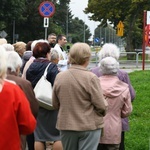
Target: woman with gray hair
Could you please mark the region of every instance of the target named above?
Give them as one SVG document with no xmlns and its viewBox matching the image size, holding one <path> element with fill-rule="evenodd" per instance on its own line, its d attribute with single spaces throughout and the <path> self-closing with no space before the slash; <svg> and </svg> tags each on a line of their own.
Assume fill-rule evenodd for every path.
<svg viewBox="0 0 150 150">
<path fill-rule="evenodd" d="M 8 44 L 2 44 L 2 45 L 5 49 L 7 51 L 14 51 L 14 46 L 12 44 L 6 43 Z"/>
<path fill-rule="evenodd" d="M 0 150 L 4 149 L 11 150 L 9 149 L 18 150 L 20 149 L 20 136 L 21 134 L 26 135 L 32 133 L 34 130 L 36 125 L 36 121 L 30 110 L 30 105 L 25 95 L 21 89 L 13 82 L 9 80 L 6 80 L 7 66 L 7 53 L 4 48 L 0 45 L 0 112 L 1 116 L 0 131 L 0 142 L 1 140 L 0 146 Z M 9 143 L 6 142 L 9 141 Z"/>
<path fill-rule="evenodd" d="M 100 140 L 100 143 L 97 150 L 113 150 L 111 149 L 119 150 L 119 146 L 121 141 L 121 133 L 122 129 L 121 118 L 123 118 L 129 116 L 132 111 L 132 107 L 130 94 L 129 89 L 127 84 L 123 82 L 117 77 L 117 73 L 119 68 L 119 64 L 115 58 L 111 57 L 106 57 L 101 60 L 100 66 L 100 70 L 103 76 L 99 77 L 101 86 L 103 91 L 103 95 L 104 95 L 108 103 L 108 109 L 105 117 L 104 118 L 104 128 L 103 133 L 104 133 Z"/>
<path fill-rule="evenodd" d="M 23 91 L 25 94 L 30 104 L 30 106 L 32 113 L 36 119 L 36 117 L 38 112 L 39 105 L 38 104 L 37 98 L 36 100 L 35 96 L 31 83 L 29 81 L 25 80 L 20 77 L 19 78 L 20 73 L 20 69 L 22 65 L 22 61 L 18 53 L 14 51 L 8 51 L 7 54 L 7 69 L 8 67 L 7 72 L 7 79 L 14 81 Z M 26 136 L 21 136 L 21 150 L 25 150 L 26 144 Z M 28 134 L 27 139 L 29 136 Z"/>
<path fill-rule="evenodd" d="M 106 45 L 105 43 L 99 53 L 99 65 L 100 65 L 102 59 L 106 57 L 112 57 L 116 59 L 118 61 L 120 54 L 119 48 L 115 44 L 111 43 L 106 43 Z M 131 84 L 130 81 L 128 74 L 123 70 L 119 69 L 117 73 L 118 78 L 122 81 L 128 84 L 131 98 L 131 101 L 133 101 L 135 97 L 135 93 L 134 89 Z M 125 148 L 124 141 L 125 131 L 128 131 L 129 129 L 129 127 L 128 118 L 123 118 L 122 121 L 122 133 L 121 140 L 120 149 L 118 150 L 124 150 Z M 93 68 L 90 70 L 99 77 L 103 75 L 102 74 L 99 67 L 100 66 Z"/>
<path fill-rule="evenodd" d="M 51 48 L 51 59 L 50 57 L 51 62 L 56 63 L 54 64 L 58 64 L 59 59 L 59 55 L 57 51 L 58 50 L 56 50 L 53 48 Z"/>
</svg>

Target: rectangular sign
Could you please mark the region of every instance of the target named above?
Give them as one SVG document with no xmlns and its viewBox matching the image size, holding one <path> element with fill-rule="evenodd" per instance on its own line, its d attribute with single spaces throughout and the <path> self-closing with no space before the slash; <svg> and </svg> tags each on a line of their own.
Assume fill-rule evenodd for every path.
<svg viewBox="0 0 150 150">
<path fill-rule="evenodd" d="M 150 24 L 150 11 L 147 11 L 147 22 L 146 23 L 147 25 Z"/>
<path fill-rule="evenodd" d="M 45 28 L 49 27 L 49 18 L 45 17 L 44 18 L 44 26 Z"/>
</svg>

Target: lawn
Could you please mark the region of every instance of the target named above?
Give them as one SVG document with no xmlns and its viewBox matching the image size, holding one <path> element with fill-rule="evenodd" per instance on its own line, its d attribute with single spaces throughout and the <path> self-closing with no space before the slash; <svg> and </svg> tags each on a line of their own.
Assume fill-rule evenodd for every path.
<svg viewBox="0 0 150 150">
<path fill-rule="evenodd" d="M 133 111 L 130 117 L 129 118 L 130 129 L 129 132 L 126 132 L 125 139 L 126 150 L 150 150 L 150 71 L 146 70 L 148 71 L 136 71 L 129 74 L 130 79 L 133 86 L 136 92 L 136 97 L 133 103 Z"/>
</svg>

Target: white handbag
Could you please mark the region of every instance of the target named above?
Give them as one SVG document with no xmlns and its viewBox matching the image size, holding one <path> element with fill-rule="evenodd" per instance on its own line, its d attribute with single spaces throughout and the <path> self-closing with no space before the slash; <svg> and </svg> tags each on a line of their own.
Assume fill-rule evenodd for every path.
<svg viewBox="0 0 150 150">
<path fill-rule="evenodd" d="M 47 70 L 51 63 L 49 63 L 44 72 L 44 73 L 40 79 L 37 83 L 35 87 L 34 88 L 35 95 L 39 103 L 39 107 L 40 106 L 44 108 L 49 110 L 53 110 L 52 101 L 52 86 L 50 82 L 46 79 L 47 71 Z"/>
</svg>

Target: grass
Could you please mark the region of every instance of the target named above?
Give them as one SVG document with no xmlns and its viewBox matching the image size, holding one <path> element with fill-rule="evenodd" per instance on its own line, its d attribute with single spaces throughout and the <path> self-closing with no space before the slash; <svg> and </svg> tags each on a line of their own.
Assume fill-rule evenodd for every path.
<svg viewBox="0 0 150 150">
<path fill-rule="evenodd" d="M 148 71 L 136 71 L 129 74 L 130 79 L 133 86 L 136 92 L 136 97 L 133 103 L 133 111 L 130 117 L 129 118 L 130 129 L 128 133 L 127 131 L 125 135 L 125 140 L 126 150 L 150 150 L 150 70 L 146 70 Z"/>
</svg>

